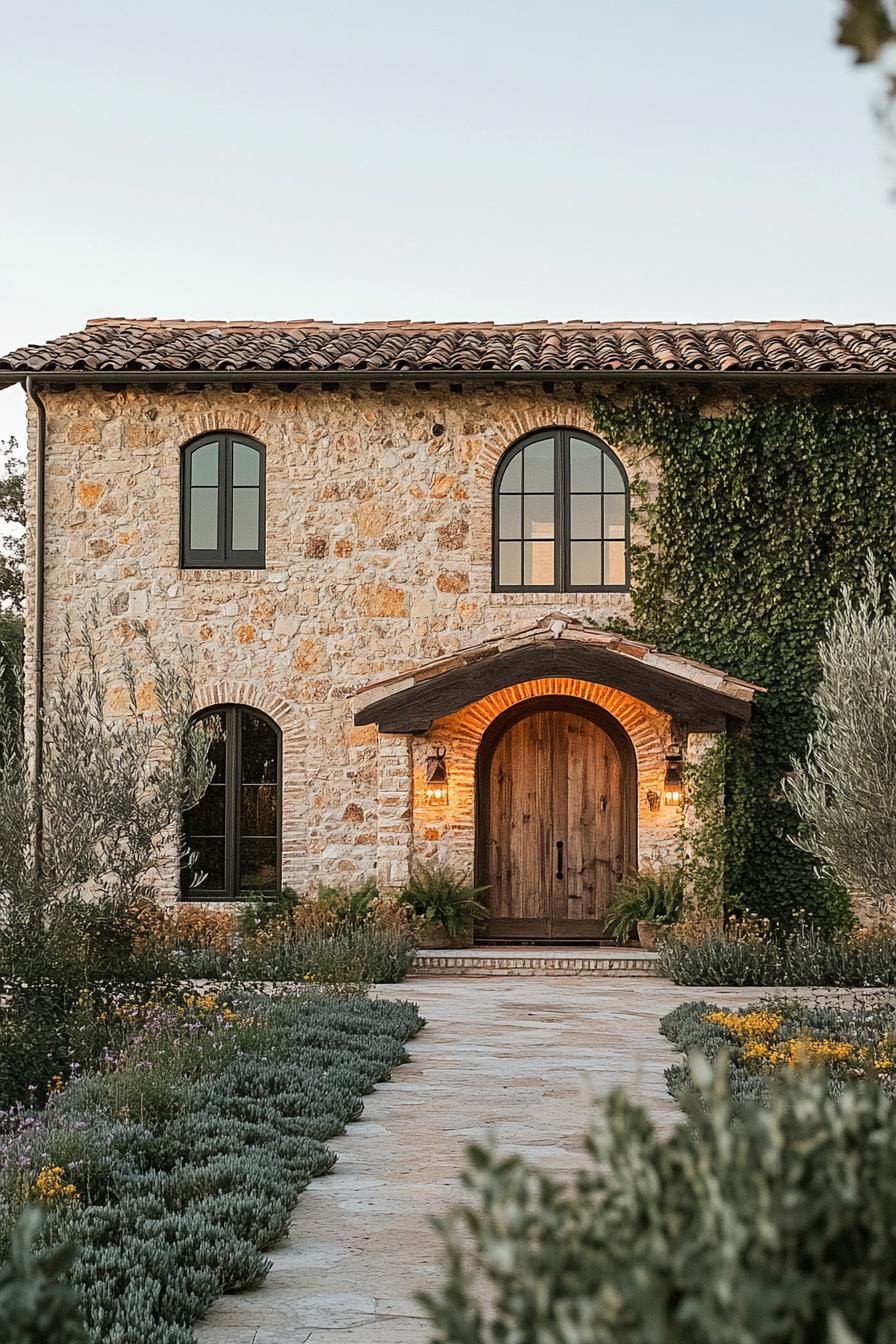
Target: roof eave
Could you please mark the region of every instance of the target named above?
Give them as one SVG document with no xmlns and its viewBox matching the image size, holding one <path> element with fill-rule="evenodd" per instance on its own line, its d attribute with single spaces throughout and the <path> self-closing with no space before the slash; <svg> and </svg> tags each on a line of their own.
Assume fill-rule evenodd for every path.
<svg viewBox="0 0 896 1344">
<path fill-rule="evenodd" d="M 393 383 L 597 383 L 654 382 L 743 384 L 774 383 L 881 385 L 896 381 L 896 373 L 863 371 L 761 370 L 585 370 L 555 369 L 534 370 L 378 369 L 350 370 L 119 370 L 60 370 L 21 369 L 0 371 L 0 388 L 21 384 L 29 376 L 34 384 L 49 388 L 56 386 L 99 386 L 239 384 L 294 384 L 317 385 L 324 383 L 350 384 Z"/>
</svg>

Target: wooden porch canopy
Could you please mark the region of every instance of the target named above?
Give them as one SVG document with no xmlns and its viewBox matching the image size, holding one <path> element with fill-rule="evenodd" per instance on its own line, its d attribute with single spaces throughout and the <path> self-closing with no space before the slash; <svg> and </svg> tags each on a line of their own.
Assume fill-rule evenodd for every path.
<svg viewBox="0 0 896 1344">
<path fill-rule="evenodd" d="M 354 698 L 356 725 L 376 724 L 381 733 L 425 733 L 432 722 L 494 692 L 513 685 L 547 677 L 574 678 L 618 689 L 673 717 L 684 731 L 722 731 L 728 719 L 749 720 L 753 695 L 763 688 L 684 657 L 658 652 L 655 647 L 563 617 L 549 616 L 537 625 L 495 639 L 366 686 Z"/>
</svg>

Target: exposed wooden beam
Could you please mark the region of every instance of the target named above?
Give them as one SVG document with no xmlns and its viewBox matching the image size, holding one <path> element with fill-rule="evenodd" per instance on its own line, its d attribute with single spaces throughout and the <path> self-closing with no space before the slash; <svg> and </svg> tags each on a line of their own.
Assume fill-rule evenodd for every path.
<svg viewBox="0 0 896 1344">
<path fill-rule="evenodd" d="M 368 705 L 354 716 L 356 725 L 375 723 L 383 733 L 426 733 L 433 722 L 477 700 L 509 686 L 546 677 L 570 677 L 620 690 L 671 716 L 691 731 L 723 731 L 728 716 L 747 721 L 751 710 L 750 701 L 737 699 L 629 656 L 598 647 L 563 639 L 506 650 L 454 667 Z"/>
</svg>

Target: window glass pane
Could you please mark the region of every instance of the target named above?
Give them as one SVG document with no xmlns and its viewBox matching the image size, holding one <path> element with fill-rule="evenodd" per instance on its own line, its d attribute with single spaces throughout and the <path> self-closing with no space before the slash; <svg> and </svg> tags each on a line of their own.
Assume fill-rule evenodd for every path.
<svg viewBox="0 0 896 1344">
<path fill-rule="evenodd" d="M 601 534 L 601 495 L 571 495 L 570 502 L 570 525 L 572 538 L 598 538 Z"/>
<path fill-rule="evenodd" d="M 529 492 L 554 491 L 554 438 L 547 438 L 527 445 L 524 450 L 524 489 Z"/>
<path fill-rule="evenodd" d="M 527 541 L 523 543 L 524 557 L 524 582 L 525 586 L 548 587 L 554 585 L 554 547 L 553 542 L 536 541 L 532 542 Z"/>
<path fill-rule="evenodd" d="M 218 472 L 219 452 L 218 441 L 203 444 L 193 450 L 190 455 L 190 486 L 217 486 L 219 478 Z"/>
<path fill-rule="evenodd" d="M 522 451 L 517 451 L 507 464 L 502 475 L 500 487 L 500 491 L 520 491 L 522 487 Z"/>
<path fill-rule="evenodd" d="M 605 492 L 624 492 L 625 484 L 621 473 L 617 465 L 604 453 L 604 485 L 603 487 Z"/>
<path fill-rule="evenodd" d="M 626 511 L 625 506 L 626 501 L 624 495 L 607 495 L 604 499 L 604 537 L 609 538 L 618 538 L 624 540 L 625 536 Z"/>
<path fill-rule="evenodd" d="M 573 587 L 586 586 L 601 586 L 601 546 L 599 542 L 580 542 L 571 542 L 570 551 L 570 580 Z"/>
<path fill-rule="evenodd" d="M 572 491 L 598 492 L 602 489 L 601 476 L 601 460 L 604 455 L 601 449 L 596 445 L 587 441 L 572 437 L 570 441 L 570 485 Z"/>
<path fill-rule="evenodd" d="M 250 445 L 238 442 L 234 442 L 232 446 L 233 457 L 232 462 L 232 481 L 235 486 L 260 486 L 260 454 L 258 450 Z"/>
<path fill-rule="evenodd" d="M 244 785 L 241 791 L 241 832 L 244 839 L 248 837 L 277 837 L 277 790 L 275 785 Z"/>
<path fill-rule="evenodd" d="M 242 713 L 241 718 L 241 784 L 277 783 L 277 736 L 275 730 L 263 719 L 251 713 Z"/>
<path fill-rule="evenodd" d="M 499 584 L 503 586 L 519 586 L 522 581 L 521 555 L 522 549 L 521 544 L 516 542 L 500 542 L 499 547 L 499 555 L 498 578 Z"/>
<path fill-rule="evenodd" d="M 257 551 L 259 547 L 259 527 L 260 493 L 257 488 L 234 488 L 232 495 L 232 547 L 234 551 Z"/>
<path fill-rule="evenodd" d="M 271 890 L 276 888 L 277 880 L 277 839 L 251 839 L 242 841 L 240 849 L 240 860 L 239 883 L 240 890 Z"/>
<path fill-rule="evenodd" d="M 523 537 L 535 539 L 552 539 L 554 534 L 554 494 L 531 495 L 526 493 L 523 497 Z"/>
<path fill-rule="evenodd" d="M 216 550 L 218 545 L 218 488 L 202 487 L 190 489 L 190 548 L 194 550 Z"/>
<path fill-rule="evenodd" d="M 189 846 L 197 855 L 186 875 L 184 890 L 198 894 L 208 890 L 223 891 L 225 883 L 225 843 L 223 838 L 198 839 Z M 193 879 L 201 875 L 201 881 L 195 883 Z"/>
<path fill-rule="evenodd" d="M 223 837 L 225 830 L 225 785 L 212 783 L 208 788 L 202 799 L 192 808 L 187 811 L 184 817 L 186 834 L 190 837 L 211 836 Z"/>
<path fill-rule="evenodd" d="M 507 539 L 521 537 L 521 495 L 511 495 L 507 496 L 502 494 L 499 498 L 499 537 Z"/>
<path fill-rule="evenodd" d="M 604 542 L 604 584 L 615 586 L 624 585 L 626 579 L 625 568 L 625 542 Z"/>
<path fill-rule="evenodd" d="M 219 713 L 209 713 L 193 723 L 192 730 L 204 734 L 208 740 L 208 759 L 214 770 L 211 782 L 221 784 L 225 782 L 226 741 L 225 722 L 224 716 Z"/>
</svg>

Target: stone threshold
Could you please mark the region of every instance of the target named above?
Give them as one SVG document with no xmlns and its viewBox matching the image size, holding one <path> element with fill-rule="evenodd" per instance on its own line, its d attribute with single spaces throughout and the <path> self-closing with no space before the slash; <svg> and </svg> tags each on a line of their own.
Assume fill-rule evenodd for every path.
<svg viewBox="0 0 896 1344">
<path fill-rule="evenodd" d="M 644 976 L 657 976 L 657 953 L 640 949 L 558 946 L 534 946 L 521 945 L 502 947 L 486 946 L 448 950 L 420 949 L 417 953 L 411 976 Z"/>
</svg>

